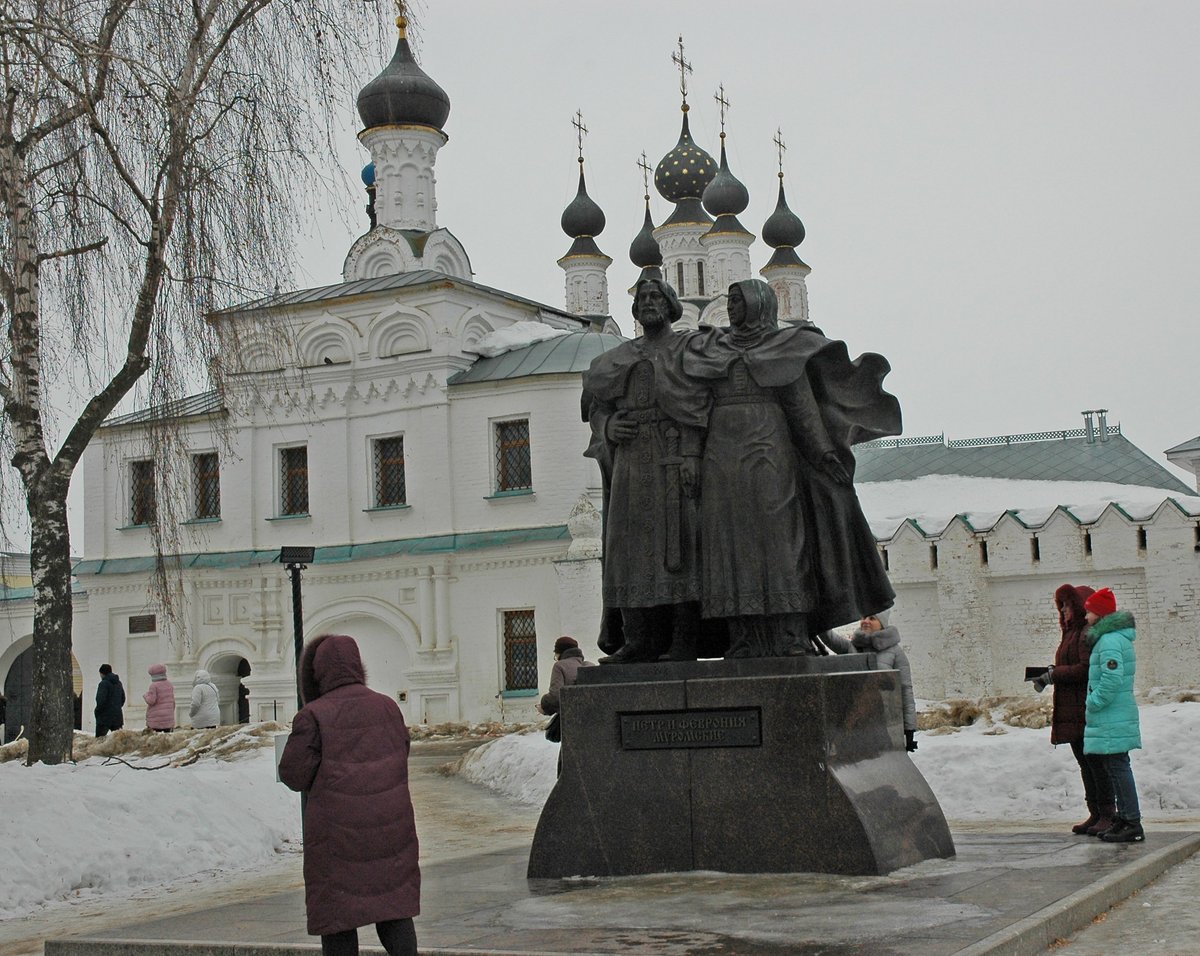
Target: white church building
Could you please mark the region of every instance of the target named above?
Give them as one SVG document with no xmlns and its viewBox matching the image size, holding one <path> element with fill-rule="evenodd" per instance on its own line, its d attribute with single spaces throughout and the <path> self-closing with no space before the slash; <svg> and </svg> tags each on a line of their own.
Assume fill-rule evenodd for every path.
<svg viewBox="0 0 1200 956">
<path fill-rule="evenodd" d="M 474 282 L 466 249 L 437 219 L 435 163 L 450 108 L 448 95 L 415 64 L 402 28 L 394 59 L 359 94 L 371 228 L 350 247 L 339 284 L 270 296 L 213 314 L 226 365 L 223 390 L 109 420 L 84 456 L 85 534 L 76 576 L 74 650 L 86 729 L 97 667 L 110 662 L 128 688 L 127 726 L 140 726 L 147 666 L 160 660 L 183 691 L 198 668 L 210 671 L 221 689 L 223 721 L 234 722 L 247 691 L 250 720 L 289 719 L 296 707 L 291 581 L 278 556 L 284 546 L 315 549 L 302 577 L 303 633 L 345 632 L 360 641 L 371 687 L 395 697 L 410 722 L 526 720 L 549 679 L 555 638 L 576 635 L 593 659 L 600 615 L 600 478 L 594 462 L 582 456 L 589 434 L 581 415 L 581 374 L 595 356 L 620 341 L 608 298 L 608 258 L 596 244 L 605 215 L 587 193 L 580 156 L 579 193 L 563 214 L 565 302 L 561 309 Z M 1101 439 L 1090 433 L 989 441 L 1038 451 L 1005 465 L 969 463 L 945 440 L 904 439 L 861 450 L 859 490 L 899 596 L 895 615 L 914 663 L 918 697 L 1022 692 L 1015 665 L 1048 661 L 1056 641 L 1050 597 L 1063 580 L 1124 588 L 1142 622 L 1143 670 L 1154 683 L 1200 684 L 1200 501 L 1159 465 L 1108 474 L 1143 455 L 1116 432 Z M 655 185 L 675 211 L 655 228 L 646 195 L 646 224 L 629 249 L 635 267 L 675 284 L 685 305 L 683 325 L 725 324 L 723 288 L 753 274 L 749 249 L 755 238 L 738 220 L 749 194 L 728 168 L 723 138 L 718 162 L 690 138 L 685 99 L 680 139 L 654 170 Z M 808 321 L 807 265 L 795 254 L 805 228 L 786 204 L 781 168 L 777 207 L 761 231 L 773 254 L 759 272 L 777 291 L 784 321 Z M 18 730 L 29 679 L 33 605 L 28 587 L 9 587 L 0 598 L 0 679 L 10 700 L 7 737 Z M 183 469 L 187 494 L 169 570 L 176 569 L 178 618 L 154 599 L 155 523 L 169 513 L 160 499 L 164 469 Z M 1060 501 L 1011 486 L 1014 500 L 971 505 L 965 478 L 903 503 L 922 480 L 960 476 L 1063 483 Z M 165 417 L 181 426 L 183 452 L 163 456 L 150 441 L 151 426 Z M 1070 473 L 1038 470 L 1069 452 L 1077 459 Z M 938 471 L 927 457 L 940 444 L 955 471 Z M 179 724 L 187 724 L 187 693 L 180 693 Z M 1068 483 L 1106 482 L 1083 492 Z"/>
</svg>

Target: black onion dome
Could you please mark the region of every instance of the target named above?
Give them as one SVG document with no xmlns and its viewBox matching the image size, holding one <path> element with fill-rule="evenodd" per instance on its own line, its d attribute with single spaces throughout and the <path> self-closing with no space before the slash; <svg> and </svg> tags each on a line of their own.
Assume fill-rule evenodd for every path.
<svg viewBox="0 0 1200 956">
<path fill-rule="evenodd" d="M 749 194 L 747 189 L 731 172 L 728 165 L 724 141 L 722 139 L 719 171 L 705 189 L 702 197 L 704 208 L 715 217 L 728 215 L 735 216 L 745 210 L 749 204 Z"/>
<path fill-rule="evenodd" d="M 710 155 L 693 142 L 690 134 L 687 113 L 683 114 L 681 134 L 677 145 L 659 162 L 654 175 L 655 186 L 664 199 L 676 203 L 686 198 L 699 199 L 716 174 L 718 168 Z"/>
<path fill-rule="evenodd" d="M 393 125 L 422 125 L 442 130 L 450 111 L 450 100 L 444 90 L 422 70 L 415 60 L 407 41 L 404 26 L 401 24 L 400 35 L 394 56 L 381 73 L 362 88 L 357 98 L 357 108 L 365 128 Z"/>
<path fill-rule="evenodd" d="M 795 247 L 801 244 L 805 237 L 805 229 L 801 220 L 789 208 L 786 201 L 783 182 L 781 177 L 776 209 L 768 218 L 764 224 L 762 238 L 767 245 L 774 248 L 785 247 Z"/>
<path fill-rule="evenodd" d="M 631 244 L 629 251 L 630 259 L 634 265 L 643 269 L 662 266 L 663 258 L 659 244 L 653 234 L 654 226 L 647 200 L 644 222 L 643 226 Z"/>
<path fill-rule="evenodd" d="M 597 236 L 603 231 L 606 221 L 603 211 L 587 194 L 583 167 L 581 163 L 577 195 L 565 209 L 561 218 L 561 227 L 568 236 L 573 238 Z"/>
</svg>

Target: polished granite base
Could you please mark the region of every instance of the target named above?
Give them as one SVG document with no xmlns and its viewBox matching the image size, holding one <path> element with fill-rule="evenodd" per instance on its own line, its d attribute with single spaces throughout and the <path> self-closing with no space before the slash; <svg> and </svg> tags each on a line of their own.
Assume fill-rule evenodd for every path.
<svg viewBox="0 0 1200 956">
<path fill-rule="evenodd" d="M 944 817 L 930 788 L 905 751 L 898 673 L 869 670 L 869 655 L 607 666 L 581 670 L 579 683 L 562 691 L 563 771 L 543 810 L 530 853 L 528 877 L 611 876 L 664 872 L 885 874 L 923 860 L 953 856 L 955 847 Z"/>
</svg>

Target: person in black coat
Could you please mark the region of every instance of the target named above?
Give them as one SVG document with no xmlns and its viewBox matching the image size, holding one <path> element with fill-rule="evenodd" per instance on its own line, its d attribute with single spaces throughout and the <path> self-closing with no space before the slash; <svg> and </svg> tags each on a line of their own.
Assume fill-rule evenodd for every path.
<svg viewBox="0 0 1200 956">
<path fill-rule="evenodd" d="M 96 728 L 96 737 L 104 737 L 109 731 L 123 728 L 123 714 L 122 709 L 125 702 L 125 693 L 118 675 L 113 672 L 111 665 L 105 663 L 99 669 L 101 679 L 97 689 L 95 710 Z"/>
</svg>

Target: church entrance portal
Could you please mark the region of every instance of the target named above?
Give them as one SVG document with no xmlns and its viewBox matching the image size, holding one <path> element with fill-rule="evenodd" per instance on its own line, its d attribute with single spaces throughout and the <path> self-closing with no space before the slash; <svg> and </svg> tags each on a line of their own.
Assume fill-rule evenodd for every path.
<svg viewBox="0 0 1200 956">
<path fill-rule="evenodd" d="M 3 683 L 3 692 L 6 699 L 6 709 L 3 738 L 3 743 L 8 743 L 22 735 L 27 737 L 32 705 L 33 677 L 33 653 L 32 638 L 28 638 L 29 644 L 16 658 L 9 667 Z M 82 729 L 82 673 L 77 660 L 72 653 L 72 690 L 74 709 L 74 729 Z"/>
</svg>

